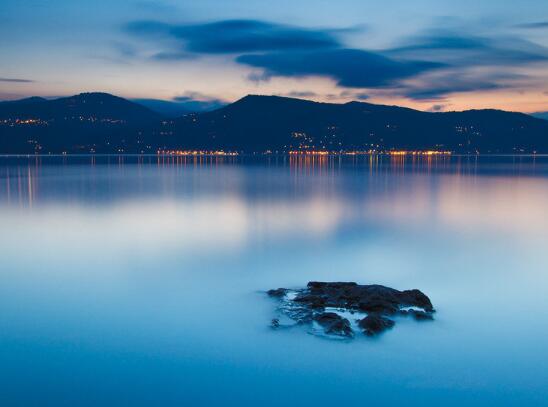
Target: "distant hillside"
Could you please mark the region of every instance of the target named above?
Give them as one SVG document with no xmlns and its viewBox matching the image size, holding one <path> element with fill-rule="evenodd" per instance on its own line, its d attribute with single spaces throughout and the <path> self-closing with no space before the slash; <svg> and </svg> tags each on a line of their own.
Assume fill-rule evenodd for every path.
<svg viewBox="0 0 548 407">
<path fill-rule="evenodd" d="M 548 112 L 539 112 L 531 114 L 534 117 L 546 120 L 548 120 Z"/>
<path fill-rule="evenodd" d="M 423 150 L 429 149 L 448 150 L 461 153 L 548 153 L 548 122 L 525 114 L 491 110 L 473 110 L 461 112 L 431 113 L 400 107 L 357 102 L 342 104 L 319 103 L 305 100 L 271 96 L 247 96 L 231 104 L 213 111 L 186 115 L 175 119 L 168 119 L 139 104 L 107 94 L 91 93 L 56 100 L 32 99 L 25 101 L 0 103 L 0 153 L 121 152 L 155 152 L 159 149 L 220 149 L 249 152 L 303 150 L 389 150 L 394 149 Z"/>
<path fill-rule="evenodd" d="M 0 103 L 0 152 L 11 153 L 87 152 L 97 150 L 110 151 L 110 140 L 124 140 L 123 136 L 127 134 L 134 138 L 135 131 L 160 122 L 163 116 L 143 106 L 106 93 L 83 93 L 78 95 L 50 100 L 36 97 L 20 100 Z M 120 145 L 122 141 L 115 141 L 116 146 Z"/>
<path fill-rule="evenodd" d="M 183 101 L 170 101 L 154 99 L 134 99 L 132 101 L 148 108 L 151 110 L 170 118 L 176 118 L 191 113 L 196 113 L 214 110 L 223 106 L 223 104 L 216 100 L 208 101 L 189 100 Z"/>
<path fill-rule="evenodd" d="M 15 105 L 31 104 L 32 103 L 45 102 L 48 100 L 47 99 L 40 97 L 35 96 L 31 97 L 22 99 L 7 101 L 0 101 L 0 106 Z"/>
<path fill-rule="evenodd" d="M 441 149 L 462 152 L 502 153 L 542 151 L 548 152 L 548 122 L 524 114 L 492 110 L 474 110 L 462 112 L 432 113 L 394 106 L 389 106 L 358 102 L 343 104 L 320 103 L 304 100 L 271 96 L 247 96 L 237 102 L 215 111 L 181 118 L 163 126 L 156 133 L 156 142 L 168 148 L 187 147 L 208 149 L 217 148 L 252 151 L 308 149 L 346 150 L 353 149 Z"/>
<path fill-rule="evenodd" d="M 74 96 L 49 100 L 37 97 L 33 97 L 16 101 L 4 102 L 0 103 L 0 119 L 17 119 L 21 120 L 30 119 L 38 119 L 44 121 L 66 122 L 74 120 L 79 121 L 121 121 L 132 124 L 155 121 L 161 119 L 160 115 L 143 106 L 119 97 L 104 93 L 84 93 Z"/>
</svg>

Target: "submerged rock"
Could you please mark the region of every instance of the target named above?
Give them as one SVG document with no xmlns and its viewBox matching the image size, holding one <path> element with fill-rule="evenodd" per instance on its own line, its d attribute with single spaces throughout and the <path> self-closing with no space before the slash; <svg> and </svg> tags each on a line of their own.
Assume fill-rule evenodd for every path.
<svg viewBox="0 0 548 407">
<path fill-rule="evenodd" d="M 413 309 L 409 309 L 411 310 L 404 310 L 400 312 L 404 315 L 410 315 L 415 318 L 414 319 L 418 321 L 433 320 L 433 316 L 432 313 Z"/>
<path fill-rule="evenodd" d="M 306 288 L 293 290 L 284 288 L 280 288 L 267 291 L 268 295 L 280 301 L 279 311 L 295 324 L 311 324 L 315 322 L 322 328 L 325 334 L 347 337 L 352 337 L 355 329 L 362 331 L 369 336 L 376 335 L 394 326 L 395 322 L 392 318 L 402 314 L 412 316 L 417 320 L 431 320 L 435 311 L 429 298 L 419 290 L 415 289 L 401 291 L 380 285 L 360 285 L 354 282 L 321 282 L 313 281 L 308 283 Z"/>
</svg>

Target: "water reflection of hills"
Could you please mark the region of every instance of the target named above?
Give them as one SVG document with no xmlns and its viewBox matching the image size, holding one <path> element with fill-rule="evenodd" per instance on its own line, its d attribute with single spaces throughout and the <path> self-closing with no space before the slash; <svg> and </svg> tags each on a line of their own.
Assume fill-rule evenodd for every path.
<svg viewBox="0 0 548 407">
<path fill-rule="evenodd" d="M 90 157 L 49 159 L 38 157 L 11 159 L 0 167 L 0 211 L 2 225 L 32 222 L 38 227 L 53 227 L 42 222 L 53 217 L 68 227 L 91 231 L 101 226 L 135 227 L 135 218 L 142 228 L 137 235 L 160 239 L 165 234 L 189 241 L 232 241 L 255 239 L 267 230 L 279 236 L 313 235 L 320 238 L 348 228 L 369 227 L 379 222 L 396 227 L 436 227 L 443 225 L 456 230 L 509 230 L 525 232 L 548 230 L 544 213 L 548 203 L 548 178 L 542 176 L 546 171 L 546 158 L 509 158 L 490 162 L 478 157 L 435 157 L 413 158 L 373 156 L 355 157 L 270 157 L 265 159 L 204 157 Z M 78 225 L 78 219 L 94 219 L 94 224 Z"/>
<path fill-rule="evenodd" d="M 118 194 L 143 192 L 147 194 L 164 193 L 170 189 L 176 194 L 190 185 L 197 188 L 236 192 L 252 177 L 275 177 L 288 188 L 303 186 L 307 188 L 316 185 L 305 177 L 321 179 L 325 176 L 333 176 L 341 172 L 354 173 L 360 179 L 366 177 L 373 183 L 387 182 L 385 177 L 391 177 L 390 183 L 408 182 L 405 177 L 415 175 L 448 175 L 474 177 L 487 175 L 528 177 L 548 175 L 548 156 L 517 156 L 495 157 L 468 156 L 360 155 L 352 156 L 318 155 L 244 156 L 236 157 L 202 156 L 158 156 L 154 155 L 126 156 L 111 156 L 46 157 L 42 156 L 18 157 L 0 157 L 0 202 L 14 203 L 31 205 L 35 198 L 46 198 L 63 194 L 63 190 L 42 190 L 56 177 L 70 175 L 69 182 L 81 184 L 81 188 L 74 189 L 72 185 L 65 189 L 73 194 L 80 191 L 89 198 L 98 199 L 102 196 L 113 195 L 113 188 L 118 188 Z M 110 179 L 101 186 L 88 186 L 105 176 Z M 147 184 L 154 176 L 156 184 L 153 188 Z M 206 179 L 206 175 L 215 172 L 220 176 Z M 292 178 L 282 179 L 286 173 L 292 174 Z M 277 189 L 272 187 L 271 191 L 274 195 Z M 132 177 L 124 180 L 128 174 Z"/>
</svg>

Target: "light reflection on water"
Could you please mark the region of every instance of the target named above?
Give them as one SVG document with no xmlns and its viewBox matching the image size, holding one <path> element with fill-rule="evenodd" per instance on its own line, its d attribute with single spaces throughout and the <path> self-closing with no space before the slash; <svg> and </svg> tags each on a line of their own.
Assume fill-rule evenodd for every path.
<svg viewBox="0 0 548 407">
<path fill-rule="evenodd" d="M 51 404 L 274 405 L 289 401 L 302 405 L 353 403 L 432 405 L 542 405 L 547 395 L 546 350 L 548 305 L 546 268 L 548 235 L 548 159 L 543 157 L 280 157 L 252 158 L 122 157 L 0 158 L 0 384 L 0 405 L 47 403 Z M 330 342 L 296 331 L 274 332 L 267 328 L 275 305 L 260 292 L 278 286 L 298 287 L 313 279 L 379 283 L 403 289 L 419 287 L 429 295 L 438 310 L 436 322 L 421 324 L 402 319 L 392 332 L 376 339 L 359 338 L 351 343 Z"/>
</svg>

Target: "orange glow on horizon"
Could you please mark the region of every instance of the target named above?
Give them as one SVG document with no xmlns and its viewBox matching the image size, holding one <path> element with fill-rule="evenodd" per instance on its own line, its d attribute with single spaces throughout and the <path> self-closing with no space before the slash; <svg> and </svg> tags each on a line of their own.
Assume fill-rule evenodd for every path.
<svg viewBox="0 0 548 407">
<path fill-rule="evenodd" d="M 237 156 L 240 154 L 237 152 L 226 152 L 222 150 L 211 151 L 205 150 L 158 150 L 157 153 L 158 155 L 183 156 Z"/>
</svg>

